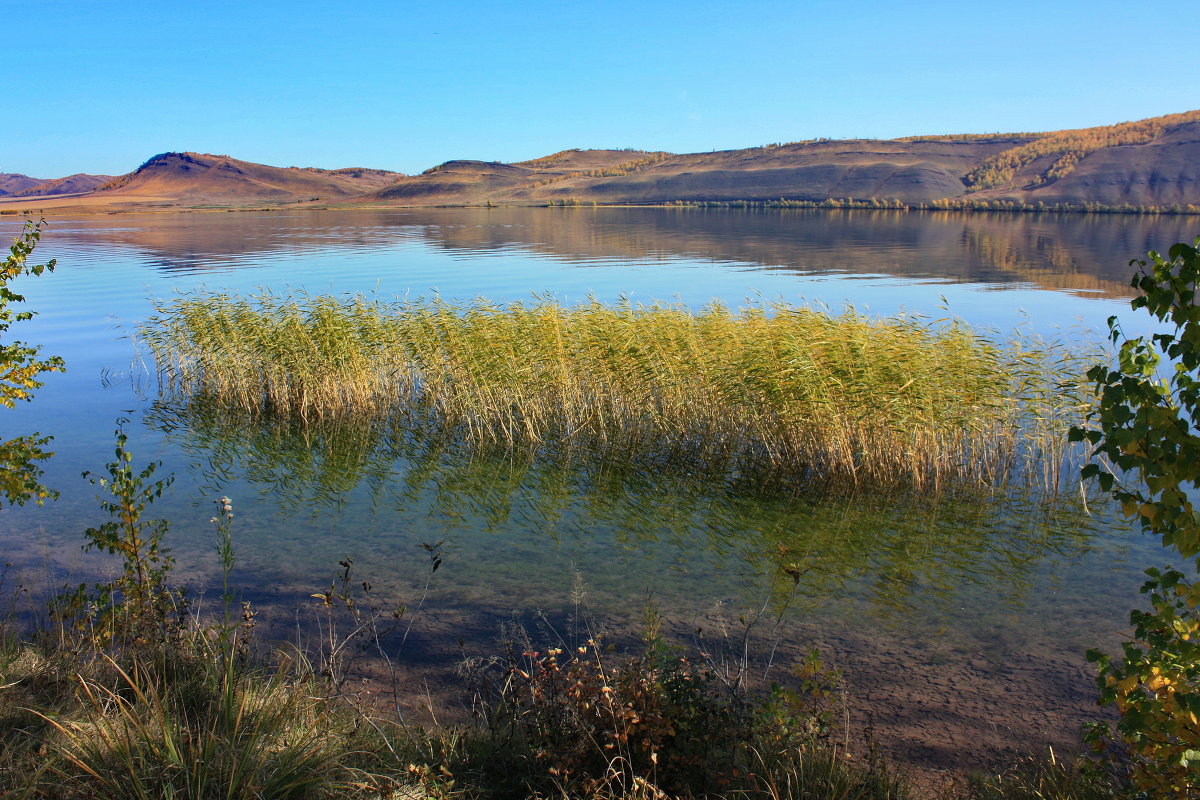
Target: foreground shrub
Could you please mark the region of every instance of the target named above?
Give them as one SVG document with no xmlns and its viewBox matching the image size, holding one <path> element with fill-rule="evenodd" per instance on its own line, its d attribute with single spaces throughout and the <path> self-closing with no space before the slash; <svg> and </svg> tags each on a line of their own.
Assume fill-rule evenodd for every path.
<svg viewBox="0 0 1200 800">
<path fill-rule="evenodd" d="M 480 766 L 484 783 L 514 797 L 531 793 L 611 797 L 753 795 L 779 797 L 890 798 L 905 796 L 902 783 L 876 760 L 857 763 L 831 741 L 829 718 L 794 692 L 778 690 L 759 702 L 721 681 L 712 669 L 652 646 L 642 655 L 626 659 L 606 658 L 593 641 L 569 654 L 557 646 L 544 651 L 527 650 L 481 672 L 480 713 L 493 746 Z"/>
<path fill-rule="evenodd" d="M 39 503 L 55 494 L 40 483 L 41 470 L 38 463 L 52 454 L 42 448 L 51 440 L 36 433 L 5 440 L 0 439 L 0 500 L 22 505 L 31 499 Z M 17 401 L 30 401 L 34 390 L 42 385 L 40 374 L 64 370 L 64 363 L 60 357 L 41 357 L 40 348 L 21 341 L 0 341 L 0 407 L 12 408 Z M 27 262 L 40 240 L 42 224 L 26 220 L 24 230 L 11 245 L 9 253 L 0 263 L 0 335 L 6 339 L 12 323 L 30 320 L 36 312 L 28 311 L 15 312 L 9 306 L 23 302 L 25 298 L 10 288 L 11 282 L 23 276 L 36 276 L 55 269 L 55 260 L 38 266 Z"/>
<path fill-rule="evenodd" d="M 1200 519 L 1192 502 L 1200 485 L 1200 316 L 1196 293 L 1200 277 L 1200 237 L 1194 245 L 1173 244 L 1166 257 L 1151 250 L 1132 281 L 1139 294 L 1130 305 L 1145 309 L 1165 327 L 1150 338 L 1125 338 L 1114 316 L 1109 322 L 1112 341 L 1121 344 L 1117 366 L 1097 365 L 1087 375 L 1096 382 L 1099 398 L 1090 429 L 1073 428 L 1071 437 L 1094 445 L 1095 461 L 1084 468 L 1120 505 L 1126 515 L 1186 559 L 1200 557 Z M 1115 705 L 1120 715 L 1115 731 L 1130 755 L 1133 782 L 1156 798 L 1195 798 L 1200 792 L 1200 586 L 1177 569 L 1148 569 L 1149 579 L 1141 591 L 1150 599 L 1150 609 L 1131 613 L 1134 636 L 1117 659 L 1093 650 L 1088 657 L 1098 663 L 1101 703 Z M 1108 746 L 1109 728 L 1101 723 L 1090 734 L 1094 744 L 1102 753 Z"/>
</svg>

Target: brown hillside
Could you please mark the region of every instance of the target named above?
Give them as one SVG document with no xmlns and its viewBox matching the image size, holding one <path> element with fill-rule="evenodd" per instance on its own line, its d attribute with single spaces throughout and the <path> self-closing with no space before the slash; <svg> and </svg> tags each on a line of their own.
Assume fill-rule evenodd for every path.
<svg viewBox="0 0 1200 800">
<path fill-rule="evenodd" d="M 25 190 L 13 193 L 12 197 L 41 197 L 80 194 L 90 192 L 115 179 L 112 175 L 95 175 L 79 173 L 66 177 L 42 182 Z"/>
<path fill-rule="evenodd" d="M 279 168 L 243 161 L 226 156 L 191 153 L 164 153 L 151 158 L 134 172 L 111 181 L 98 189 L 109 203 L 115 198 L 155 199 L 196 204 L 224 204 L 233 205 L 264 202 L 290 202 L 315 199 L 342 199 L 363 194 L 380 188 L 401 175 L 392 172 L 361 168 L 330 170 L 291 167 Z"/>
<path fill-rule="evenodd" d="M 82 196 L 38 199 L 37 208 L 136 207 L 237 207 L 299 203 L 396 206 L 598 204 L 796 200 L 818 202 L 830 199 L 949 206 L 977 201 L 1149 206 L 1200 205 L 1200 110 L 1114 125 L 1043 133 L 925 136 L 888 140 L 818 140 L 719 152 L 684 154 L 622 150 L 564 150 L 541 158 L 515 163 L 454 159 L 413 176 L 362 168 L 331 170 L 269 167 L 224 156 L 168 152 L 150 159 L 137 170 Z M 22 199 L 0 197 L 0 206 L 15 207 Z M 14 186 L 32 178 L 0 175 Z"/>
<path fill-rule="evenodd" d="M 896 200 L 913 205 L 945 200 L 1014 200 L 1026 202 L 1147 206 L 1200 205 L 1200 110 L 1108 126 L 1041 133 L 930 136 L 888 140 L 821 140 L 738 150 L 691 154 L 641 153 L 620 164 L 622 151 L 567 151 L 513 165 L 454 161 L 362 199 L 390 204 L 536 204 L 571 202 L 607 204 L 657 204 L 677 201 L 868 200 Z M 601 153 L 611 164 L 581 169 L 584 159 L 598 160 Z"/>
<path fill-rule="evenodd" d="M 1040 156 L 1017 172 L 1005 187 L 983 191 L 976 195 L 1050 202 L 1153 205 L 1200 204 L 1200 112 L 1192 112 L 1192 120 L 1158 128 L 1147 134 L 1142 140 Z"/>
<path fill-rule="evenodd" d="M 914 142 L 890 141 L 834 141 L 810 142 L 721 152 L 683 155 L 619 151 L 567 151 L 517 165 L 492 162 L 452 161 L 414 177 L 406 178 L 364 199 L 411 205 L 504 203 L 533 204 L 570 200 L 601 203 L 661 203 L 677 200 L 694 201 L 853 198 L 899 198 L 909 202 L 925 202 L 965 193 L 961 177 L 983 159 L 1027 141 L 1019 138 L 994 136 Z"/>
<path fill-rule="evenodd" d="M 495 191 L 502 192 L 527 182 L 536 171 L 527 167 L 491 162 L 457 160 L 444 163 L 419 175 L 403 178 L 371 195 L 372 199 L 401 201 L 405 204 L 420 205 L 450 202 L 473 203 Z"/>
<path fill-rule="evenodd" d="M 6 197 L 26 190 L 46 182 L 44 179 L 33 178 L 22 174 L 8 173 L 0 173 L 0 197 Z"/>
<path fill-rule="evenodd" d="M 967 173 L 963 181 L 971 191 L 1021 187 L 1028 189 L 1060 180 L 1076 170 L 1080 161 L 1095 152 L 1121 146 L 1151 144 L 1164 134 L 1186 124 L 1200 121 L 1200 110 L 1105 126 L 1058 131 L 1042 134 L 1022 144 L 993 155 Z"/>
<path fill-rule="evenodd" d="M 926 142 L 868 141 L 830 141 L 792 144 L 770 147 L 677 156 L 627 175 L 588 181 L 568 181 L 539 194 L 554 196 L 572 194 L 589 201 L 654 203 L 681 200 L 697 201 L 852 198 L 899 198 L 909 202 L 920 202 L 963 193 L 961 176 L 978 161 L 1013 144 L 1012 138 Z"/>
<path fill-rule="evenodd" d="M 514 164 L 515 165 L 537 170 L 546 170 L 557 172 L 596 170 L 618 167 L 648 155 L 645 151 L 635 150 L 608 150 L 570 149 L 539 158 Z"/>
<path fill-rule="evenodd" d="M 369 199 L 413 205 L 458 204 L 483 204 L 492 200 L 511 202 L 529 198 L 531 193 L 543 187 L 569 180 L 589 180 L 607 175 L 622 175 L 666 155 L 624 150 L 566 150 L 537 159 L 513 164 L 465 160 L 449 161 L 425 171 L 421 175 L 406 177 L 372 195 Z"/>
</svg>

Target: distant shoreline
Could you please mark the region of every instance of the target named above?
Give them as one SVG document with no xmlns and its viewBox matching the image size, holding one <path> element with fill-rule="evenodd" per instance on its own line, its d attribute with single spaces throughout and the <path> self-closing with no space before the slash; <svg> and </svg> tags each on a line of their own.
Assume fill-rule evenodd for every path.
<svg viewBox="0 0 1200 800">
<path fill-rule="evenodd" d="M 283 203 L 275 205 L 228 206 L 203 205 L 141 204 L 30 205 L 0 199 L 0 218 L 55 215 L 88 216 L 157 213 L 208 213 L 314 211 L 350 211 L 373 210 L 549 208 L 559 209 L 646 208 L 691 210 L 696 209 L 745 210 L 794 210 L 999 213 L 1176 216 L 1200 216 L 1200 205 L 1109 205 L 1094 203 L 1083 204 L 988 200 L 975 201 L 950 199 L 924 203 L 904 203 L 897 201 L 864 201 L 829 198 L 821 201 L 793 200 L 681 200 L 647 203 L 542 202 L 538 203 L 388 204 L 367 203 L 333 204 Z"/>
</svg>

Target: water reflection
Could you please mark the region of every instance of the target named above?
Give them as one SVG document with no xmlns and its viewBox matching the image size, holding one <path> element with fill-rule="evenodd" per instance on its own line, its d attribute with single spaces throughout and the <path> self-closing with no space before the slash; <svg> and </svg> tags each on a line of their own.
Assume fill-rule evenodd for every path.
<svg viewBox="0 0 1200 800">
<path fill-rule="evenodd" d="M 443 432 L 365 421 L 343 420 L 301 426 L 279 418 L 251 422 L 198 404 L 177 407 L 159 403 L 151 409 L 147 422 L 188 458 L 204 494 L 216 496 L 234 482 L 246 482 L 285 517 L 340 516 L 348 506 L 370 507 L 372 515 L 403 520 L 410 535 L 394 534 L 396 538 L 451 539 L 460 559 L 485 564 L 499 583 L 522 579 L 530 587 L 547 580 L 527 558 L 488 559 L 481 553 L 570 550 L 578 569 L 593 576 L 611 570 L 639 570 L 650 586 L 673 564 L 725 587 L 741 587 L 753 595 L 767 582 L 778 598 L 797 595 L 810 610 L 835 600 L 843 608 L 852 600 L 868 603 L 874 614 L 900 624 L 952 612 L 965 594 L 982 593 L 994 604 L 1018 608 L 1047 564 L 1081 558 L 1114 523 L 1104 514 L 1088 515 L 1075 497 L 961 490 L 938 497 L 866 494 L 831 496 L 815 487 L 784 486 L 766 474 L 741 474 L 652 460 L 633 453 L 595 453 L 582 446 L 536 450 L 475 447 Z M 290 526 L 281 519 L 277 526 L 296 535 L 322 536 L 321 527 Z M 489 576 L 472 575 L 486 594 Z M 294 551 L 305 552 L 304 542 L 292 541 Z M 612 549 L 632 555 L 614 560 Z"/>
<path fill-rule="evenodd" d="M 994 707 L 1021 696 L 1035 713 L 1021 735 L 1035 739 L 1055 729 L 1067 744 L 1095 711 L 1083 649 L 1099 645 L 1116 652 L 1144 566 L 1161 560 L 1159 545 L 1103 514 L 1087 518 L 1071 500 L 974 494 L 946 499 L 867 497 L 824 498 L 743 476 L 697 474 L 655 463 L 576 452 L 529 453 L 471 450 L 452 440 L 366 424 L 302 433 L 280 422 L 259 426 L 159 408 L 154 429 L 129 426 L 138 462 L 160 458 L 179 479 L 153 512 L 171 520 L 177 577 L 191 585 L 220 585 L 208 520 L 212 498 L 229 493 L 236 505 L 237 584 L 286 638 L 295 605 L 323 588 L 348 553 L 382 592 L 408 603 L 419 597 L 428 559 L 421 543 L 447 538 L 448 556 L 405 654 L 415 663 L 441 662 L 452 675 L 461 637 L 489 654 L 497 625 L 516 609 L 566 609 L 576 569 L 585 576 L 596 616 L 636 630 L 647 588 L 684 629 L 721 599 L 732 612 L 762 608 L 764 582 L 782 596 L 795 588 L 805 601 L 786 631 L 799 651 L 818 640 L 857 678 L 854 691 L 881 726 L 920 732 L 928 724 L 928 693 L 914 698 L 913 686 L 931 686 L 966 724 L 958 741 L 986 741 L 995 734 Z M 47 573 L 34 586 L 91 580 L 104 568 L 79 552 L 80 531 L 98 522 L 94 490 L 78 477 L 111 459 L 113 418 L 141 419 L 149 403 L 126 382 L 100 383 L 105 372 L 128 371 L 137 354 L 107 316 L 131 330 L 152 311 L 146 298 L 207 285 L 247 293 L 258 288 L 421 295 L 435 287 L 448 299 L 484 295 L 503 302 L 538 292 L 577 300 L 588 293 L 703 304 L 717 296 L 735 307 L 754 294 L 937 315 L 944 302 L 973 324 L 1007 329 L 1028 319 L 1044 332 L 1066 330 L 1080 318 L 1097 330 L 1128 304 L 1102 299 L 1127 295 L 1128 259 L 1194 237 L 1196 218 L 1070 215 L 582 208 L 578 209 L 473 209 L 120 215 L 52 219 L 37 256 L 60 259 L 58 271 L 19 286 L 39 314 L 22 333 L 70 365 L 48 379 L 34 403 L 3 411 L 3 425 L 55 435 L 46 481 L 63 495 L 43 508 L 9 508 L 0 513 L 0 544 L 17 571 Z M 1122 320 L 1128 332 L 1149 332 L 1134 314 Z M 0 232 L 16 233 L 20 220 L 0 217 Z"/>
<path fill-rule="evenodd" d="M 74 264 L 97 256 L 111 261 L 115 253 L 137 254 L 152 270 L 182 274 L 277 266 L 295 259 L 315 258 L 324 269 L 391 248 L 419 244 L 458 259 L 518 255 L 560 260 L 577 267 L 624 265 L 678 259 L 804 274 L 888 275 L 902 278 L 1029 286 L 1115 296 L 1128 295 L 1129 258 L 1194 236 L 1192 219 L 1166 216 L 759 209 L 618 208 L 506 208 L 171 214 L 126 218 L 118 226 L 105 218 L 78 218 L 53 224 L 46 245 Z"/>
</svg>

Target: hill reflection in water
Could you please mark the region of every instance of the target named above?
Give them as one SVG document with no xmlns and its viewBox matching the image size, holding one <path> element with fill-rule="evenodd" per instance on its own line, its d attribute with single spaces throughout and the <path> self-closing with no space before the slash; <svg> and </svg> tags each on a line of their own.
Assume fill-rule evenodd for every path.
<svg viewBox="0 0 1200 800">
<path fill-rule="evenodd" d="M 136 254 L 161 271 L 199 273 L 277 266 L 276 260 L 328 251 L 329 259 L 355 259 L 404 242 L 419 242 L 452 255 L 475 258 L 520 252 L 586 267 L 679 258 L 809 274 L 888 275 L 902 278 L 996 284 L 1025 284 L 1040 288 L 1127 296 L 1130 257 L 1194 236 L 1189 218 L 1157 216 L 758 209 L 618 208 L 500 208 L 496 209 L 444 209 L 171 214 L 149 219 L 124 218 L 118 226 L 103 218 L 77 218 L 52 228 L 54 247 L 71 249 L 85 258 L 99 250 L 109 259 L 115 250 Z"/>
</svg>

